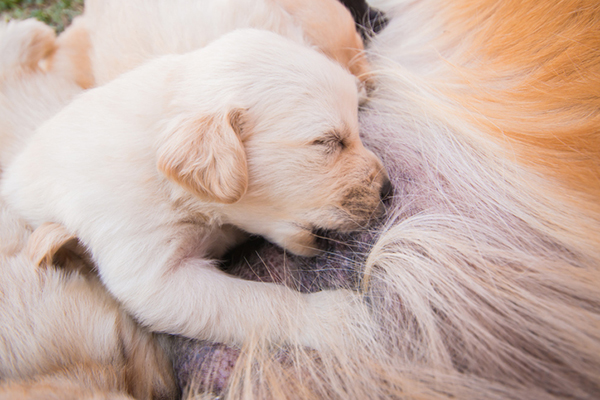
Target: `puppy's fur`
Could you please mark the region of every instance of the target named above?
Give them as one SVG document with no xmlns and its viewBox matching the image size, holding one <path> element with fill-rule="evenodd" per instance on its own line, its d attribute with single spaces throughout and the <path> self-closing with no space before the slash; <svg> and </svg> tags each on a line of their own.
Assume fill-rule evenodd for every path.
<svg viewBox="0 0 600 400">
<path fill-rule="evenodd" d="M 86 398 L 173 398 L 177 391 L 171 371 L 170 363 L 152 335 L 138 326 L 129 316 L 125 314 L 93 275 L 83 276 L 77 272 L 65 272 L 49 266 L 41 268 L 30 257 L 42 254 L 50 256 L 71 237 L 59 226 L 47 225 L 33 233 L 9 208 L 0 204 L 0 263 L 2 274 L 0 281 L 0 315 L 2 322 L 0 326 L 0 399 L 29 398 L 81 399 Z M 73 258 L 63 268 L 75 269 L 86 268 L 81 260 Z"/>
<path fill-rule="evenodd" d="M 378 340 L 330 353 L 295 350 L 287 358 L 270 348 L 250 343 L 244 349 L 223 396 L 230 398 L 366 399 L 371 398 L 463 399 L 595 399 L 600 391 L 600 308 L 598 180 L 598 59 L 598 5 L 594 2 L 485 1 L 395 0 L 374 3 L 390 17 L 390 22 L 369 50 L 378 85 L 369 108 L 361 117 L 363 139 L 381 155 L 396 189 L 393 218 L 383 228 L 365 263 L 354 266 L 364 274 L 364 291 L 371 296 L 371 318 L 362 321 L 374 330 Z"/>
<path fill-rule="evenodd" d="M 67 392 L 71 397 L 120 398 L 117 392 L 133 394 L 138 398 L 169 395 L 174 393 L 172 378 L 153 339 L 144 332 L 143 340 L 128 342 L 130 337 L 141 337 L 141 333 L 107 296 L 98 282 L 89 282 L 77 274 L 64 276 L 51 269 L 39 271 L 40 279 L 50 283 L 35 287 L 36 274 L 23 275 L 32 296 L 43 290 L 42 300 L 55 299 L 52 306 L 22 309 L 12 303 L 15 297 L 4 297 L 6 321 L 34 321 L 30 327 L 37 332 L 45 332 L 27 355 L 15 353 L 18 362 L 30 364 L 27 370 L 17 370 L 5 363 L 3 369 L 13 371 L 2 375 L 3 383 L 1 395 L 8 398 L 23 397 L 32 398 L 53 396 L 64 398 Z M 11 22 L 0 30 L 2 101 L 0 116 L 2 127 L 0 138 L 0 170 L 4 169 L 25 145 L 35 128 L 58 111 L 84 89 L 95 85 L 90 60 L 90 43 L 85 19 L 77 18 L 66 32 L 56 38 L 51 29 L 36 21 Z M 362 44 L 353 30 L 348 29 L 348 19 L 345 10 L 332 1 L 325 12 L 319 9 L 318 18 L 339 21 L 334 29 L 319 35 L 314 29 L 319 28 L 312 17 L 303 22 L 315 8 L 306 11 L 292 4 L 285 6 L 293 9 L 263 18 L 279 25 L 299 42 L 303 42 L 302 27 L 310 28 L 321 50 L 364 79 L 368 68 L 362 52 Z M 62 264 L 67 261 L 76 270 L 85 269 L 85 262 L 57 256 L 56 252 L 65 253 L 60 247 L 73 236 L 55 224 L 42 224 L 25 250 L 18 247 L 20 256 L 29 265 L 49 265 L 58 258 Z M 79 319 L 68 313 L 62 319 L 57 313 L 61 308 L 69 309 L 68 301 L 72 295 L 85 300 L 76 311 L 81 313 Z M 90 315 L 116 315 L 117 324 L 97 327 Z M 7 322 L 3 340 L 18 349 L 16 333 Z M 5 273 L 2 287 L 15 292 L 13 274 Z M 51 336 L 57 346 L 46 352 L 37 352 Z M 74 336 L 53 336 L 53 328 L 74 331 Z M 1 264 L 11 272 L 17 263 L 5 257 Z M 46 318 L 53 319 L 47 328 L 36 311 L 48 312 Z M 122 348 L 95 342 L 115 343 L 115 337 L 123 342 L 125 354 L 121 352 Z M 7 238 L 20 233 L 7 224 L 5 232 Z M 136 362 L 147 357 L 147 369 L 138 368 Z M 93 336 L 81 331 L 84 326 L 95 332 Z M 253 23 L 270 25 L 268 21 L 261 21 L 260 16 Z M 93 292 L 87 296 L 83 293 L 87 287 Z M 7 356 L 1 358 L 8 363 L 14 362 Z M 30 231 L 23 229 L 22 236 L 27 237 Z M 268 11 L 270 6 L 256 5 Z M 58 365 L 65 371 L 57 372 Z M 70 290 L 75 284 L 77 291 Z"/>
<path fill-rule="evenodd" d="M 295 253 L 309 255 L 316 253 L 312 229 L 354 230 L 381 214 L 380 192 L 388 179 L 378 158 L 363 147 L 358 135 L 357 91 L 353 76 L 318 52 L 266 31 L 242 30 L 230 33 L 200 50 L 182 56 L 165 56 L 124 75 L 104 86 L 84 93 L 40 128 L 5 171 L 2 194 L 34 227 L 46 222 L 58 222 L 76 235 L 91 252 L 104 284 L 137 319 L 152 329 L 228 343 L 240 343 L 259 332 L 268 339 L 321 347 L 324 343 L 341 341 L 352 314 L 364 312 L 359 298 L 345 290 L 306 295 L 272 284 L 243 281 L 221 273 L 212 262 L 241 237 L 239 229 L 266 237 Z"/>
<path fill-rule="evenodd" d="M 32 19 L 20 22 L 12 21 L 0 27 L 0 82 L 1 86 L 0 109 L 0 171 L 6 167 L 23 147 L 37 126 L 53 115 L 85 88 L 91 85 L 91 72 L 88 55 L 87 31 L 77 21 L 57 39 L 51 28 Z"/>
<path fill-rule="evenodd" d="M 79 399 L 88 398 L 171 398 L 177 394 L 170 363 L 152 335 L 138 326 L 118 305 L 89 270 L 89 264 L 83 259 L 71 255 L 62 258 L 62 270 L 56 270 L 52 264 L 62 246 L 73 240 L 72 235 L 56 224 L 45 224 L 34 232 L 1 200 L 0 205 L 0 373 L 0 399 L 41 398 Z M 4 168 L 30 135 L 31 130 L 55 113 L 88 84 L 79 72 L 86 56 L 81 40 L 86 38 L 75 24 L 57 39 L 51 29 L 38 21 L 28 20 L 19 22 L 11 22 L 0 27 L 1 66 L 0 71 L 2 104 L 0 116 L 2 145 L 0 165 Z"/>
<path fill-rule="evenodd" d="M 351 13 L 337 0 L 305 0 L 300 2 L 293 0 L 205 0 L 200 2 L 191 0 L 159 1 L 150 3 L 142 0 L 121 1 L 117 0 L 86 0 L 83 18 L 89 30 L 93 45 L 91 53 L 93 73 L 98 84 L 102 84 L 158 55 L 186 52 L 203 47 L 228 32 L 244 28 L 257 28 L 272 31 L 304 45 L 314 47 L 349 70 L 363 82 L 367 80 L 370 69 L 363 51 L 363 43 L 355 28 Z"/>
</svg>

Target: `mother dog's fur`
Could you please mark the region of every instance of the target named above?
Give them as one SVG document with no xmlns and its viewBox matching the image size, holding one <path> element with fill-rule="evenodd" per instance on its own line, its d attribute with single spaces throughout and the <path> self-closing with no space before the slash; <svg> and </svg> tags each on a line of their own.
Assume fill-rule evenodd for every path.
<svg viewBox="0 0 600 400">
<path fill-rule="evenodd" d="M 381 156 L 395 188 L 391 219 L 377 231 L 379 235 L 363 262 L 352 265 L 361 272 L 364 291 L 370 298 L 376 341 L 334 354 L 322 352 L 318 355 L 299 349 L 288 358 L 259 346 L 247 346 L 242 352 L 223 395 L 233 398 L 323 398 L 516 399 L 597 398 L 600 391 L 600 221 L 599 196 L 600 66 L 599 5 L 592 1 L 391 1 L 375 4 L 390 16 L 390 22 L 368 49 L 377 87 L 361 117 L 361 130 L 365 143 Z M 290 261 L 283 255 L 273 267 L 284 268 Z M 338 253 L 341 260 L 328 267 L 343 266 L 347 253 Z"/>
<path fill-rule="evenodd" d="M 549 399 L 556 398 L 595 399 L 600 392 L 600 163 L 600 80 L 600 5 L 594 1 L 486 1 L 394 0 L 375 3 L 390 16 L 390 22 L 368 49 L 377 87 L 360 121 L 364 141 L 381 156 L 395 188 L 392 217 L 379 231 L 380 236 L 362 264 L 355 265 L 363 274 L 363 288 L 372 300 L 373 327 L 379 339 L 354 351 L 316 357 L 298 350 L 297 364 L 274 362 L 270 351 L 254 347 L 242 355 L 225 392 L 230 397 L 289 398 Z"/>
</svg>

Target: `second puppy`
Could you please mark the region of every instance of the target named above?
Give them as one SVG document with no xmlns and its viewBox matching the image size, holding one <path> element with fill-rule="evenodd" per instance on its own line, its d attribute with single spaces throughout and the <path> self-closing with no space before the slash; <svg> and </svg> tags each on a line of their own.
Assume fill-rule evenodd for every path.
<svg viewBox="0 0 600 400">
<path fill-rule="evenodd" d="M 316 253 L 314 229 L 352 230 L 365 225 L 383 211 L 379 195 L 388 191 L 389 181 L 378 158 L 363 147 L 358 134 L 357 91 L 353 76 L 319 53 L 270 32 L 253 30 L 231 32 L 201 50 L 183 55 L 165 56 L 122 76 L 107 85 L 85 93 L 40 128 L 24 150 L 6 171 L 2 194 L 34 226 L 47 222 L 61 223 L 88 247 L 106 286 L 130 312 L 151 329 L 227 343 L 240 343 L 250 335 L 318 347 L 339 342 L 346 329 L 354 329 L 350 321 L 367 313 L 359 297 L 346 290 L 302 294 L 274 284 L 245 281 L 218 271 L 213 260 L 242 237 L 241 230 L 264 236 L 297 254 L 308 255 Z"/>
</svg>

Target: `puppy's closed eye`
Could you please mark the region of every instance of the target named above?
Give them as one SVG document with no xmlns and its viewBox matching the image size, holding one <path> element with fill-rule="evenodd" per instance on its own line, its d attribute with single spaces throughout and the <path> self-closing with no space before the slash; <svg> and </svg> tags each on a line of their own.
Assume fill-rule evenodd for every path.
<svg viewBox="0 0 600 400">
<path fill-rule="evenodd" d="M 330 132 L 312 141 L 311 144 L 317 146 L 322 146 L 324 150 L 328 153 L 332 153 L 343 150 L 347 147 L 346 142 L 339 133 L 334 131 L 335 132 Z"/>
</svg>

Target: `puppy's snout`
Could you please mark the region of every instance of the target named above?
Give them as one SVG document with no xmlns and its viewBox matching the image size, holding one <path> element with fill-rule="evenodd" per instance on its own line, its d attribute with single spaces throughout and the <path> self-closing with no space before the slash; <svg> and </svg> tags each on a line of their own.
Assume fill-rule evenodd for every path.
<svg viewBox="0 0 600 400">
<path fill-rule="evenodd" d="M 387 177 L 385 177 L 380 190 L 380 198 L 383 203 L 388 202 L 393 196 L 393 187 L 390 181 Z"/>
</svg>

